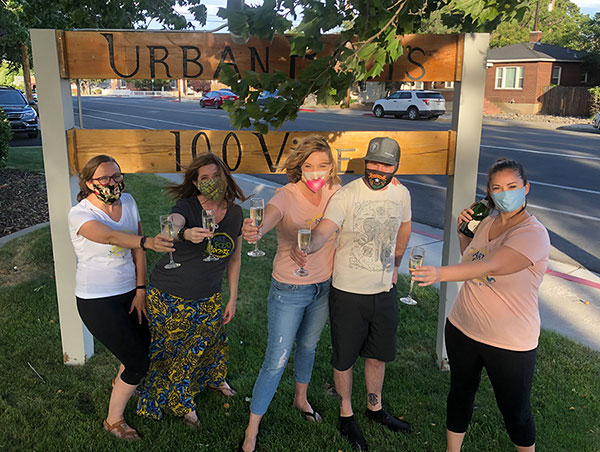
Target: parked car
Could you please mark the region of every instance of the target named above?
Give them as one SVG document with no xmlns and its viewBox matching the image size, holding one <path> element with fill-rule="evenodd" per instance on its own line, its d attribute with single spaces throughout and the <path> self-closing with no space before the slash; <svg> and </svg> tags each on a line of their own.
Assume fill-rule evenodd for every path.
<svg viewBox="0 0 600 452">
<path fill-rule="evenodd" d="M 594 127 L 597 127 L 595 128 L 600 129 L 600 111 L 596 116 L 594 120 Z"/>
<path fill-rule="evenodd" d="M 215 91 L 211 91 L 205 94 L 199 101 L 202 108 L 209 107 L 217 108 L 221 108 L 225 100 L 229 100 L 236 101 L 239 97 L 238 95 L 227 89 L 220 89 Z"/>
<path fill-rule="evenodd" d="M 266 91 L 262 91 L 258 98 L 257 99 L 258 104 L 262 106 L 266 105 L 269 99 L 273 98 L 277 98 L 281 97 L 278 95 L 278 91 L 276 88 L 276 90 L 272 92 Z"/>
<path fill-rule="evenodd" d="M 441 93 L 437 91 L 419 90 L 401 90 L 393 93 L 383 99 L 380 99 L 375 102 L 372 111 L 376 117 L 382 118 L 386 115 L 393 115 L 398 118 L 406 114 L 410 120 L 415 120 L 421 117 L 436 119 L 446 111 L 445 104 L 445 100 Z"/>
<path fill-rule="evenodd" d="M 35 101 L 28 102 L 20 91 L 10 86 L 0 86 L 0 109 L 2 109 L 7 117 L 11 126 L 13 133 L 27 133 L 28 137 L 33 138 L 37 137 L 39 132 L 39 122 L 37 112 L 32 106 L 36 105 Z"/>
</svg>

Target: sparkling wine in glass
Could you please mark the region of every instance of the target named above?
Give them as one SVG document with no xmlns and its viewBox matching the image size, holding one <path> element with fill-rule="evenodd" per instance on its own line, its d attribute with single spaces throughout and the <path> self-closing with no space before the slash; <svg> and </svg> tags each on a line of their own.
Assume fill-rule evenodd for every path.
<svg viewBox="0 0 600 452">
<path fill-rule="evenodd" d="M 167 237 L 172 240 L 175 238 L 175 228 L 170 216 L 164 215 L 160 217 L 161 233 Z M 169 252 L 170 258 L 169 262 L 163 267 L 166 269 L 173 269 L 179 267 L 181 264 L 174 261 L 172 252 Z"/>
<path fill-rule="evenodd" d="M 203 228 L 208 230 L 212 233 L 214 233 L 216 226 L 214 216 L 214 211 L 209 209 L 202 211 L 202 220 Z M 217 261 L 218 259 L 217 257 L 213 256 L 212 251 L 212 242 L 210 238 L 208 240 L 208 249 L 209 255 L 203 260 L 206 262 Z"/>
<path fill-rule="evenodd" d="M 253 226 L 260 228 L 262 226 L 264 214 L 264 199 L 258 198 L 254 198 L 250 200 L 250 217 L 252 221 Z M 258 249 L 258 238 L 256 239 L 254 250 L 249 251 L 248 255 L 252 257 L 261 257 L 265 255 L 264 251 Z"/>
<path fill-rule="evenodd" d="M 412 269 L 422 266 L 424 259 L 425 251 L 423 247 L 417 246 L 412 247 L 409 259 L 409 268 Z M 407 296 L 399 300 L 408 305 L 416 305 L 417 301 L 412 297 L 412 293 L 414 281 L 411 276 L 410 288 Z"/>
<path fill-rule="evenodd" d="M 298 230 L 297 241 L 298 239 L 298 246 L 302 252 L 307 252 L 309 249 L 310 242 L 311 236 L 311 229 L 307 227 Z M 308 276 L 309 272 L 302 267 L 294 271 L 295 275 L 302 277 Z"/>
</svg>

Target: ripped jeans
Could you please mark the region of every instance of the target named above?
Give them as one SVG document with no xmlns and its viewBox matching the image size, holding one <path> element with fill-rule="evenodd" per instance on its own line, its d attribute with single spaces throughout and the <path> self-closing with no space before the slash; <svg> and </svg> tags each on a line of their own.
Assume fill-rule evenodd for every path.
<svg viewBox="0 0 600 452">
<path fill-rule="evenodd" d="M 316 346 L 329 315 L 328 300 L 331 280 L 315 284 L 297 285 L 284 284 L 272 279 L 267 308 L 268 316 L 268 341 L 264 361 L 254 386 L 250 408 L 252 413 L 258 415 L 264 415 L 274 395 L 290 355 L 295 341 L 296 347 L 294 363 L 295 382 L 308 384 L 311 378 Z"/>
</svg>

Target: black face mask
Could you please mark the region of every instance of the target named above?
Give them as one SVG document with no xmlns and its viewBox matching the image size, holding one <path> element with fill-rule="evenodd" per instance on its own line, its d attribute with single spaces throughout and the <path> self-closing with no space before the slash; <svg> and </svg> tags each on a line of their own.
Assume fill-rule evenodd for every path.
<svg viewBox="0 0 600 452">
<path fill-rule="evenodd" d="M 370 188 L 374 190 L 379 190 L 385 187 L 391 182 L 393 178 L 394 172 L 386 172 L 375 170 L 365 168 L 365 179 Z"/>
</svg>

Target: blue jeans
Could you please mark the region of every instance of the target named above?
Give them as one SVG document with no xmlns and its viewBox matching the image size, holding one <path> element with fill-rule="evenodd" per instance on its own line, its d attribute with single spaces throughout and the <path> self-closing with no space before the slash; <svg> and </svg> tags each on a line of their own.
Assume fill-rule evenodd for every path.
<svg viewBox="0 0 600 452">
<path fill-rule="evenodd" d="M 297 383 L 308 384 L 311 378 L 316 346 L 329 315 L 328 300 L 331 280 L 315 284 L 299 285 L 284 284 L 272 279 L 268 300 L 268 341 L 264 361 L 254 386 L 250 408 L 252 413 L 258 415 L 264 415 L 274 395 L 290 355 L 294 342 L 296 342 L 295 361 L 295 378 Z"/>
</svg>

